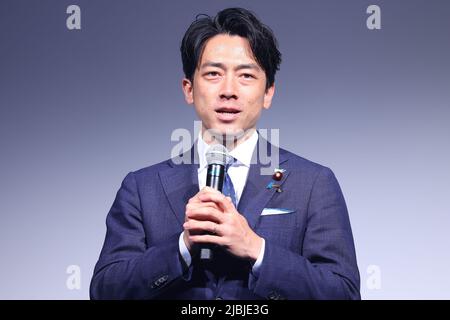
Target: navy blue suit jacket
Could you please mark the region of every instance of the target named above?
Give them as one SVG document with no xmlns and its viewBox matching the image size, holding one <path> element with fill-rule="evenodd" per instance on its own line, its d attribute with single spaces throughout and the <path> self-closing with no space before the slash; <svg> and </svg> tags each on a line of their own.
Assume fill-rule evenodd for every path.
<svg viewBox="0 0 450 320">
<path fill-rule="evenodd" d="M 246 183 L 237 210 L 246 217 L 251 228 L 265 240 L 265 252 L 258 276 L 253 275 L 250 263 L 217 249 L 213 264 L 206 266 L 194 260 L 190 267 L 186 266 L 179 252 L 179 237 L 183 229 L 185 206 L 188 200 L 199 191 L 197 170 L 199 164 L 180 164 L 176 161 L 170 160 L 130 173 L 125 177 L 107 218 L 107 231 L 104 245 L 94 271 L 90 291 L 91 299 L 338 299 L 359 299 L 359 277 L 352 234 L 345 202 L 337 180 L 331 170 L 269 144 L 266 150 L 279 150 L 279 167 L 286 170 L 280 182 L 282 192 L 266 188 L 273 176 L 260 174 L 261 165 L 257 156 L 259 148 L 255 148 L 256 163 L 251 165 Z M 260 215 L 264 208 L 289 208 L 295 212 L 279 215 Z M 192 148 L 190 155 L 196 155 Z"/>
</svg>

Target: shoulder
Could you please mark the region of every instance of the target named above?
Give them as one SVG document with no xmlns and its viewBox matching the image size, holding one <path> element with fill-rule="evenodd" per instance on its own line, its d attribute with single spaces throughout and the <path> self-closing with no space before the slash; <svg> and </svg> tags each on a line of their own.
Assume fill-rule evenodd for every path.
<svg viewBox="0 0 450 320">
<path fill-rule="evenodd" d="M 318 172 L 329 168 L 323 165 L 318 163 L 296 154 L 283 148 L 279 148 L 280 159 L 286 159 L 286 165 L 295 169 L 313 172 Z"/>
<path fill-rule="evenodd" d="M 163 171 L 171 168 L 172 159 L 168 159 L 158 163 L 145 167 L 135 170 L 129 172 L 125 177 L 122 183 L 126 185 L 129 184 L 135 184 L 139 185 L 151 183 L 158 180 L 158 174 Z"/>
<path fill-rule="evenodd" d="M 280 163 L 280 167 L 289 170 L 294 173 L 302 177 L 302 179 L 310 180 L 312 182 L 316 180 L 321 177 L 330 178 L 334 179 L 334 173 L 330 168 L 326 166 L 310 160 L 287 150 L 279 147 L 280 159 L 285 159 L 284 163 Z"/>
<path fill-rule="evenodd" d="M 170 159 L 142 168 L 131 172 L 134 176 L 139 177 L 145 177 L 157 175 L 159 171 L 165 170 L 171 167 L 172 165 L 172 161 L 173 160 Z"/>
</svg>

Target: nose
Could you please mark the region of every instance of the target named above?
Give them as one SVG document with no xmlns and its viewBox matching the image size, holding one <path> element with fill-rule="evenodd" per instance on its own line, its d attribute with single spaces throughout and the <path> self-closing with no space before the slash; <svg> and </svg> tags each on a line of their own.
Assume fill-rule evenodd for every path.
<svg viewBox="0 0 450 320">
<path fill-rule="evenodd" d="M 232 76 L 226 76 L 223 81 L 220 92 L 220 98 L 229 100 L 230 99 L 238 99 L 237 92 L 235 81 Z"/>
</svg>

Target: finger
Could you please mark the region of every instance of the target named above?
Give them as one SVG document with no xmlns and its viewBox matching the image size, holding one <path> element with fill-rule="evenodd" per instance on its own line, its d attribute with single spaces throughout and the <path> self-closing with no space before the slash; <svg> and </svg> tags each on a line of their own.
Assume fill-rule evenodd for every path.
<svg viewBox="0 0 450 320">
<path fill-rule="evenodd" d="M 219 195 L 223 194 L 219 191 L 211 187 L 205 186 L 207 187 L 202 188 L 202 189 L 197 195 L 201 202 L 201 196 L 207 194 L 214 194 Z"/>
<path fill-rule="evenodd" d="M 199 195 L 202 194 L 212 193 L 217 194 L 221 194 L 221 192 L 211 187 L 207 186 L 203 187 L 201 191 L 200 190 Z"/>
<path fill-rule="evenodd" d="M 205 186 L 194 196 L 188 200 L 188 203 L 198 203 L 202 201 L 199 199 L 199 195 L 207 193 L 219 193 L 219 194 L 221 193 L 217 190 L 207 186 Z"/>
<path fill-rule="evenodd" d="M 188 200 L 188 204 L 200 203 L 202 201 L 198 198 L 198 194 L 197 194 Z"/>
<path fill-rule="evenodd" d="M 212 202 L 203 202 L 199 201 L 198 203 L 188 203 L 186 206 L 186 211 L 190 210 L 194 210 L 198 208 L 203 208 L 203 207 L 216 209 L 217 210 L 221 210 L 221 209 L 216 203 Z"/>
<path fill-rule="evenodd" d="M 219 232 L 220 232 L 219 228 L 219 224 L 209 221 L 190 220 L 190 221 L 184 223 L 183 225 L 184 229 L 191 233 L 191 232 L 198 233 L 198 231 L 208 232 L 212 234 L 220 236 Z"/>
<path fill-rule="evenodd" d="M 205 220 L 212 221 L 218 223 L 222 223 L 223 217 L 223 212 L 219 210 L 209 207 L 201 207 L 190 210 L 186 210 L 186 216 L 190 219 L 201 220 Z"/>
<path fill-rule="evenodd" d="M 216 244 L 222 246 L 224 245 L 224 241 L 222 237 L 216 235 L 212 235 L 206 234 L 204 235 L 193 235 L 189 236 L 189 240 L 193 243 L 199 244 L 200 243 L 209 243 Z"/>
<path fill-rule="evenodd" d="M 226 197 L 222 194 L 221 193 L 217 194 L 210 193 L 206 194 L 199 195 L 199 199 L 204 202 L 212 201 L 219 205 L 223 210 L 230 213 L 235 211 L 236 210 L 232 202 L 230 197 Z"/>
</svg>

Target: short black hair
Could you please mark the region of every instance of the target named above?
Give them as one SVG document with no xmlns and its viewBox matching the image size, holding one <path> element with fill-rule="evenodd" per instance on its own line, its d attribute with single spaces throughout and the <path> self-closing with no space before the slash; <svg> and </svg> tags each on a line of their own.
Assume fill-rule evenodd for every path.
<svg viewBox="0 0 450 320">
<path fill-rule="evenodd" d="M 275 74 L 281 62 L 281 54 L 278 49 L 278 43 L 271 29 L 259 21 L 253 13 L 246 9 L 240 8 L 228 8 L 219 12 L 213 17 L 203 14 L 197 15 L 196 19 L 188 28 L 182 40 L 180 51 L 182 59 L 184 73 L 186 78 L 193 81 L 193 77 L 207 40 L 219 34 L 237 35 L 246 38 L 249 42 L 253 54 L 256 61 L 266 74 L 266 89 L 273 85 L 275 80 Z"/>
</svg>

